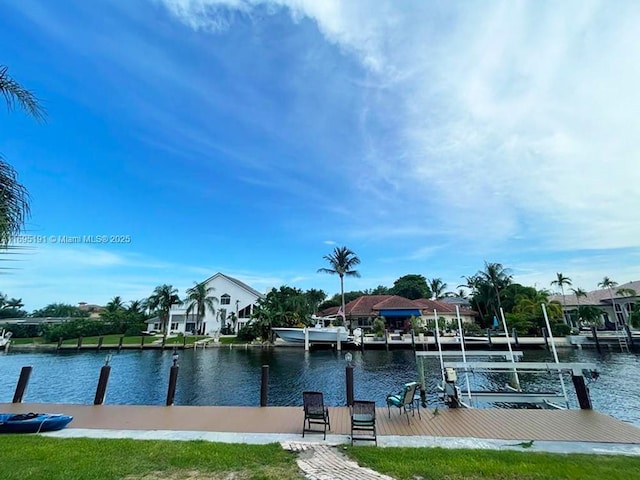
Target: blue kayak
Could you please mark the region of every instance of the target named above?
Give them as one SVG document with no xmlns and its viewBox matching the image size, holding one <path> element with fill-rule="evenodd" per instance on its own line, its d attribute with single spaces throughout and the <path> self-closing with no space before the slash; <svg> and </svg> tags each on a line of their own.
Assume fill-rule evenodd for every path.
<svg viewBox="0 0 640 480">
<path fill-rule="evenodd" d="M 72 416 L 61 414 L 35 413 L 18 414 L 8 413 L 0 413 L 0 433 L 35 433 L 53 431 L 59 430 L 63 428 L 73 420 Z"/>
</svg>

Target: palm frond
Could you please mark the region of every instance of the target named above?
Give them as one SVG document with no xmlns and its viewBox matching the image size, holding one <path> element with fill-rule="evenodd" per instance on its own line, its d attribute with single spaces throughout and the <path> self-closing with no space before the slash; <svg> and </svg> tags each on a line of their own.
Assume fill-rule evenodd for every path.
<svg viewBox="0 0 640 480">
<path fill-rule="evenodd" d="M 7 106 L 10 111 L 19 106 L 38 121 L 46 121 L 46 111 L 41 107 L 37 98 L 31 91 L 21 86 L 20 84 L 7 74 L 7 66 L 0 66 L 0 91 L 6 100 Z"/>
</svg>

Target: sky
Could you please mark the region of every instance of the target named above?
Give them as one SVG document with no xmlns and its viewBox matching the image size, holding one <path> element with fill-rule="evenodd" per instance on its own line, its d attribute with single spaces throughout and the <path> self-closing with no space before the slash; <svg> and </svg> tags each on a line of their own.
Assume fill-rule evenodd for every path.
<svg viewBox="0 0 640 480">
<path fill-rule="evenodd" d="M 442 279 L 453 290 L 490 261 L 505 265 L 518 283 L 547 289 L 558 271 L 571 278 L 574 286 L 593 291 L 605 275 L 621 284 L 640 279 L 640 91 L 640 4 L 634 1 L 540 1 L 250 0 L 25 0 L 0 3 L 0 65 L 7 65 L 11 76 L 36 94 L 47 113 L 46 124 L 0 106 L 0 154 L 15 168 L 31 196 L 31 215 L 19 244 L 25 248 L 0 278 L 0 292 L 22 299 L 29 311 L 53 302 L 103 304 L 116 295 L 128 300 L 147 298 L 157 285 L 170 284 L 183 290 L 221 271 L 263 292 L 281 285 L 338 293 L 339 278 L 317 272 L 335 246 L 347 246 L 360 257 L 359 278 L 347 278 L 346 291 L 388 286 L 407 273 Z"/>
</svg>

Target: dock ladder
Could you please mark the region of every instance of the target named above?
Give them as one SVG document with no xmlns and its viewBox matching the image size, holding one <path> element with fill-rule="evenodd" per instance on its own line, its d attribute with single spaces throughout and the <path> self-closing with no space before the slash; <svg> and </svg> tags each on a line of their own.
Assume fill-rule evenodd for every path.
<svg viewBox="0 0 640 480">
<path fill-rule="evenodd" d="M 616 333 L 621 351 L 621 352 L 625 352 L 625 350 L 628 354 L 630 352 L 627 338 L 626 333 L 624 330 L 619 330 L 621 329 L 616 328 Z"/>
</svg>

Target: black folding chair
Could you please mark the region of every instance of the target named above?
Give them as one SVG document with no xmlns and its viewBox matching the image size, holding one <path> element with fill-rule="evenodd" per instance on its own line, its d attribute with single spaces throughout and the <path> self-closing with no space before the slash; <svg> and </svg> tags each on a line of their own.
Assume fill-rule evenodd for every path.
<svg viewBox="0 0 640 480">
<path fill-rule="evenodd" d="M 354 440 L 359 440 L 374 441 L 377 447 L 376 421 L 375 402 L 371 401 L 366 401 L 354 400 L 351 410 L 351 444 L 353 445 Z"/>
<path fill-rule="evenodd" d="M 312 425 L 322 425 L 324 437 L 325 440 L 327 429 L 331 429 L 328 408 L 324 406 L 323 397 L 322 392 L 314 392 L 308 391 L 303 393 L 303 406 L 304 410 L 303 431 L 303 438 L 306 432 L 320 432 L 320 430 L 312 429 Z"/>
</svg>

